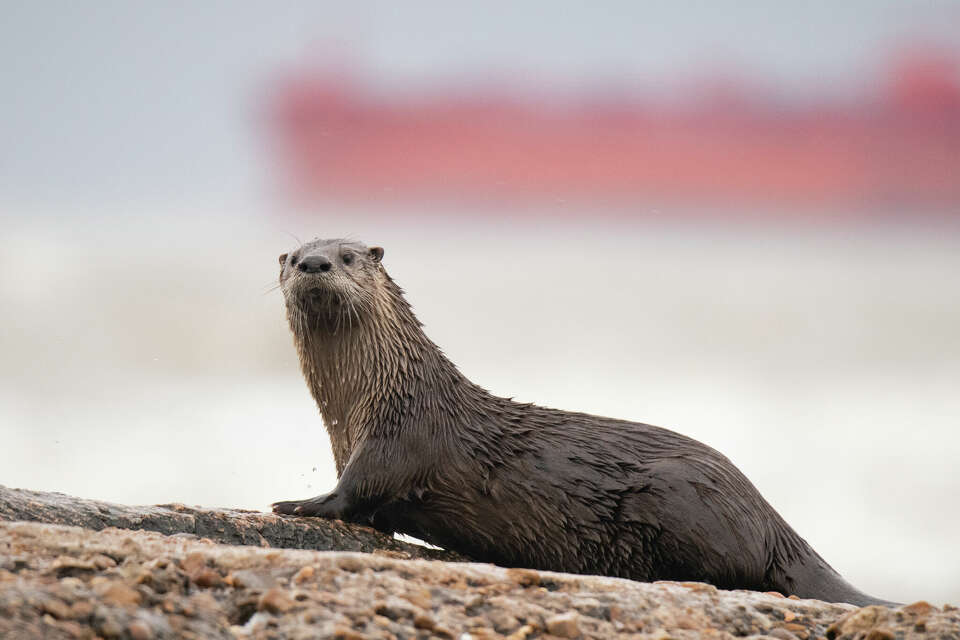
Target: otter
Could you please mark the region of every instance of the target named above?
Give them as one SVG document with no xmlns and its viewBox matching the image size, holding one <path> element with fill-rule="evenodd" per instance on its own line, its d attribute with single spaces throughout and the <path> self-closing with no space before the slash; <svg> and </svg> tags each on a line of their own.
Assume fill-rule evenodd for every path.
<svg viewBox="0 0 960 640">
<path fill-rule="evenodd" d="M 892 603 L 869 596 L 850 585 L 796 533 L 725 456 L 696 440 L 657 426 L 542 407 L 496 396 L 468 380 L 425 334 L 402 291 L 383 268 L 383 248 L 341 239 L 316 239 L 280 256 L 280 285 L 302 371 L 329 433 L 339 480 L 332 492 L 305 500 L 276 502 L 272 509 L 279 514 L 334 518 L 407 534 L 478 560 L 506 566 L 643 580 L 704 581 L 722 589 L 747 589 L 859 605 Z"/>
</svg>

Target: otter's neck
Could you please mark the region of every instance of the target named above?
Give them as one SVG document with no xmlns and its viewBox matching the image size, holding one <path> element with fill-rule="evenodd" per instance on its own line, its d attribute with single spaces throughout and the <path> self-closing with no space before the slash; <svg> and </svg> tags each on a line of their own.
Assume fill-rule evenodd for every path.
<svg viewBox="0 0 960 640">
<path fill-rule="evenodd" d="M 336 331 L 308 322 L 306 331 L 294 332 L 303 372 L 329 432 L 339 476 L 356 445 L 362 438 L 372 435 L 390 435 L 415 420 L 419 429 L 440 429 L 442 425 L 457 423 L 454 413 L 463 412 L 488 394 L 465 378 L 426 335 L 398 286 L 388 277 L 373 304 L 351 322 L 340 323 Z"/>
</svg>

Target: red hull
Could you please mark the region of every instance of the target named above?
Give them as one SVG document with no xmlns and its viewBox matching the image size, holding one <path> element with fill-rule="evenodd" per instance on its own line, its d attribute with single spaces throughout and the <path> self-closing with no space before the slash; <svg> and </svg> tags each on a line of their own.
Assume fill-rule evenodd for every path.
<svg viewBox="0 0 960 640">
<path fill-rule="evenodd" d="M 915 73 L 896 76 L 884 98 L 845 108 L 826 106 L 787 110 L 757 101 L 734 105 L 698 104 L 677 109 L 654 109 L 637 100 L 554 104 L 478 94 L 454 99 L 437 93 L 415 100 L 388 99 L 352 85 L 311 76 L 295 79 L 280 95 L 276 111 L 281 153 L 293 192 L 300 198 L 326 197 L 412 201 L 445 199 L 550 203 L 560 200 L 657 205 L 663 202 L 730 205 L 775 204 L 805 207 L 924 207 L 957 212 L 960 204 L 960 89 L 949 75 L 918 83 Z"/>
</svg>

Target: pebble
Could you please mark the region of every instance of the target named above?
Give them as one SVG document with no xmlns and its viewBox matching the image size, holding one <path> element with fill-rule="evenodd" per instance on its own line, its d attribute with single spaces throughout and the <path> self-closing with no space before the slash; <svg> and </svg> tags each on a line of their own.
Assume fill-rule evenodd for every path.
<svg viewBox="0 0 960 640">
<path fill-rule="evenodd" d="M 546 626 L 549 633 L 564 638 L 576 638 L 579 634 L 579 615 L 575 612 L 569 612 L 551 617 L 546 620 Z"/>
<path fill-rule="evenodd" d="M 123 627 L 115 620 L 110 618 L 104 620 L 97 626 L 97 630 L 102 636 L 107 638 L 120 637 L 124 631 Z"/>
<path fill-rule="evenodd" d="M 258 602 L 257 607 L 258 611 L 264 611 L 275 614 L 281 614 L 285 613 L 294 607 L 295 603 L 282 588 L 274 587 L 262 595 Z"/>
<path fill-rule="evenodd" d="M 521 586 L 538 586 L 540 583 L 540 577 L 539 573 L 533 570 L 525 569 L 508 569 L 506 575 L 509 580 Z"/>
<path fill-rule="evenodd" d="M 712 585 L 700 582 L 680 582 L 679 585 L 695 593 L 717 593 L 718 589 Z"/>
<path fill-rule="evenodd" d="M 516 629 L 520 626 L 519 620 L 502 608 L 498 608 L 493 610 L 488 614 L 488 618 L 494 629 L 500 633 L 505 634 L 509 633 Z"/>
<path fill-rule="evenodd" d="M 365 563 L 361 558 L 354 556 L 345 556 L 338 559 L 337 563 L 340 569 L 351 572 L 359 572 L 365 567 Z"/>
<path fill-rule="evenodd" d="M 204 568 L 196 573 L 191 575 L 193 582 L 202 588 L 214 588 L 223 586 L 223 579 L 216 570 L 209 568 Z"/>
<path fill-rule="evenodd" d="M 135 621 L 128 624 L 127 631 L 133 640 L 151 640 L 154 636 L 152 629 L 143 621 Z"/>
<path fill-rule="evenodd" d="M 507 635 L 507 640 L 526 640 L 527 637 L 532 634 L 536 631 L 536 627 L 528 624 L 521 627 L 512 633 L 508 637 Z"/>
<path fill-rule="evenodd" d="M 310 566 L 303 566 L 293 577 L 293 582 L 298 585 L 303 583 L 309 580 L 314 576 L 315 572 L 314 567 Z"/>
<path fill-rule="evenodd" d="M 182 569 L 189 574 L 195 573 L 206 567 L 206 558 L 204 554 L 200 552 L 194 552 L 185 556 L 181 563 Z"/>
<path fill-rule="evenodd" d="M 57 619 L 62 620 L 71 617 L 70 612 L 70 607 L 58 599 L 52 598 L 44 600 L 41 606 L 42 610 Z"/>
<path fill-rule="evenodd" d="M 70 576 L 80 576 L 96 572 L 97 568 L 92 562 L 82 561 L 76 558 L 69 556 L 60 556 L 52 563 L 45 573 L 50 574 L 54 574 L 59 578 Z"/>
<path fill-rule="evenodd" d="M 116 567 L 117 565 L 116 561 L 111 557 L 101 554 L 97 554 L 92 559 L 93 566 L 102 571 L 111 568 Z"/>
<path fill-rule="evenodd" d="M 115 581 L 102 586 L 98 585 L 95 591 L 102 599 L 105 603 L 117 606 L 136 606 L 140 604 L 142 597 L 140 593 L 134 589 L 120 582 Z"/>
<path fill-rule="evenodd" d="M 208 592 L 204 591 L 191 594 L 189 598 L 189 606 L 194 610 L 195 614 L 216 614 L 220 607 L 218 601 Z"/>
<path fill-rule="evenodd" d="M 796 623 L 787 623 L 780 627 L 794 634 L 803 640 L 809 637 L 809 629 L 804 625 Z"/>
<path fill-rule="evenodd" d="M 419 611 L 412 605 L 406 601 L 395 598 L 392 598 L 385 602 L 379 602 L 374 605 L 374 612 L 395 621 L 408 618 L 413 618 Z"/>
<path fill-rule="evenodd" d="M 393 621 L 386 617 L 382 615 L 373 615 L 372 618 L 373 622 L 379 626 L 385 628 L 389 628 L 393 625 Z"/>
<path fill-rule="evenodd" d="M 428 614 L 424 613 L 419 613 L 414 618 L 413 623 L 415 628 L 421 629 L 432 630 L 436 625 L 434 618 Z"/>
<path fill-rule="evenodd" d="M 65 632 L 71 636 L 78 639 L 91 637 L 89 628 L 76 622 L 70 621 L 66 621 L 59 624 L 59 629 Z"/>
<path fill-rule="evenodd" d="M 227 577 L 226 583 L 231 586 L 238 589 L 252 589 L 265 590 L 273 587 L 276 583 L 276 579 L 268 570 L 248 569 L 244 569 L 231 572 Z"/>
<path fill-rule="evenodd" d="M 72 603 L 70 613 L 70 617 L 75 619 L 82 620 L 88 618 L 93 613 L 94 607 L 93 603 L 87 600 L 80 600 Z"/>
<path fill-rule="evenodd" d="M 411 589 L 402 595 L 402 597 L 414 605 L 423 609 L 430 609 L 432 602 L 432 597 L 429 590 L 423 588 L 418 589 Z"/>
<path fill-rule="evenodd" d="M 339 626 L 335 626 L 332 631 L 332 636 L 334 640 L 365 640 L 367 636 L 352 629 L 341 625 Z"/>
<path fill-rule="evenodd" d="M 925 601 L 918 601 L 902 607 L 902 611 L 911 615 L 922 616 L 928 615 L 935 609 L 931 604 Z"/>
</svg>

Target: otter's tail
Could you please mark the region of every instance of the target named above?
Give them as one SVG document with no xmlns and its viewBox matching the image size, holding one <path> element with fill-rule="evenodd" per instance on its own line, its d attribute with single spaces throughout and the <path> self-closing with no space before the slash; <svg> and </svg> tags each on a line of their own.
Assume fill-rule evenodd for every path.
<svg viewBox="0 0 960 640">
<path fill-rule="evenodd" d="M 823 564 L 827 571 L 820 572 L 816 575 L 805 576 L 796 586 L 794 594 L 802 598 L 812 598 L 829 602 L 838 602 L 852 604 L 858 606 L 878 605 L 894 607 L 901 604 L 885 600 L 867 594 L 859 590 L 845 580 L 834 570 L 823 562 Z"/>
<path fill-rule="evenodd" d="M 778 548 L 785 552 L 772 562 L 767 575 L 780 585 L 784 593 L 802 598 L 816 599 L 828 602 L 839 602 L 862 606 L 875 605 L 896 606 L 900 604 L 871 596 L 859 590 L 848 582 L 807 544 L 799 535 L 787 527 L 789 534 L 780 538 L 781 544 Z"/>
</svg>

